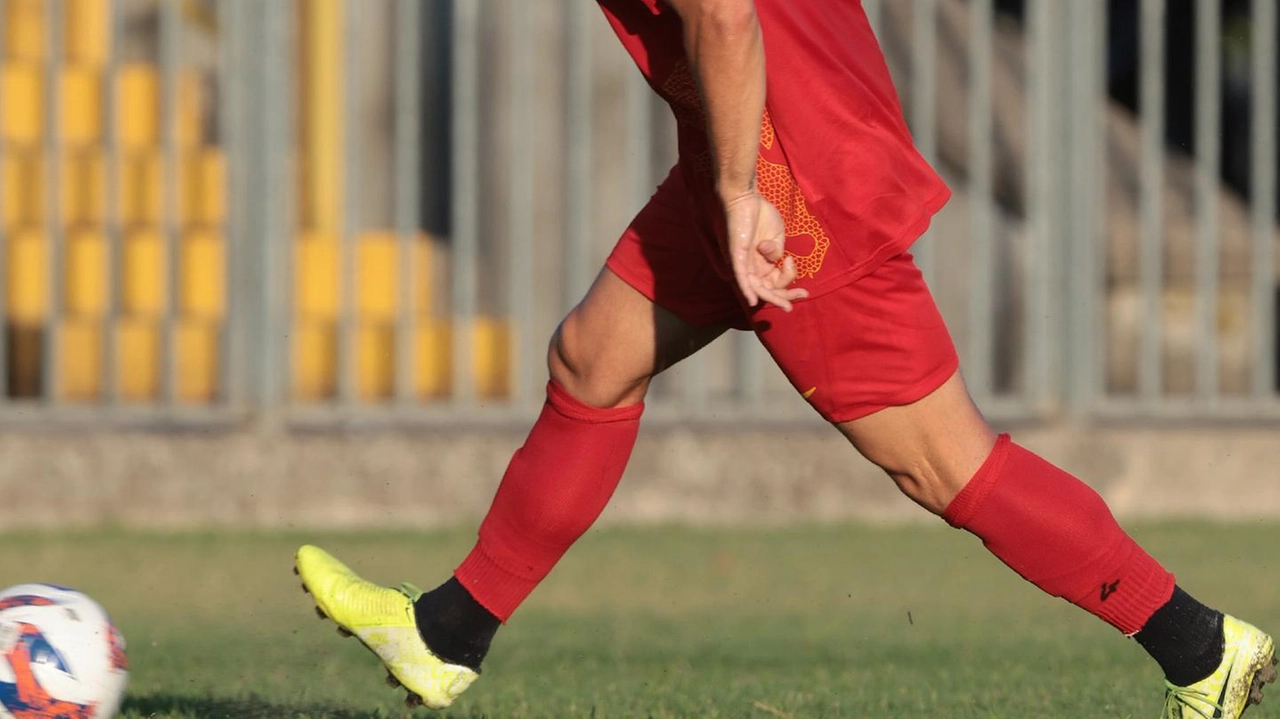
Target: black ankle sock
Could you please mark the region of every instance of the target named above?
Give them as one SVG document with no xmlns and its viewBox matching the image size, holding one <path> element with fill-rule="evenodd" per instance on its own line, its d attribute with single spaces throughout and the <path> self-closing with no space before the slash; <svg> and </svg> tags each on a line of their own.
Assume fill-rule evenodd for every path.
<svg viewBox="0 0 1280 719">
<path fill-rule="evenodd" d="M 1201 680 L 1213 673 L 1221 662 L 1223 654 L 1223 615 L 1197 601 L 1176 585 L 1169 601 L 1155 612 L 1134 638 L 1162 668 L 1168 681 L 1176 685 L 1185 686 Z"/>
<path fill-rule="evenodd" d="M 419 631 L 428 647 L 434 654 L 447 662 L 464 666 L 479 671 L 480 665 L 489 650 L 490 644 L 501 622 L 471 596 L 471 594 L 452 576 L 448 581 L 431 591 L 423 594 L 415 603 L 415 616 Z"/>
</svg>

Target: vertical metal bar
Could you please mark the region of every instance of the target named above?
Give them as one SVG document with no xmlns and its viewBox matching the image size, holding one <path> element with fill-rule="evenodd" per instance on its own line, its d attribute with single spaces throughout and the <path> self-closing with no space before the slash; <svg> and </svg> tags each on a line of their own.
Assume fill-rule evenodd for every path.
<svg viewBox="0 0 1280 719">
<path fill-rule="evenodd" d="M 8 348 L 9 322 L 7 302 L 7 291 L 0 291 L 0 408 L 9 403 L 8 360 Z M 0 216 L 0 281 L 8 284 L 8 251 L 5 219 Z M 0 31 L 0 61 L 6 60 L 5 33 Z M 0 18 L 7 18 L 7 0 L 0 0 Z M 6 143 L 0 140 L 0 169 L 5 158 Z M 0 91 L 0 118 L 5 117 L 4 93 Z M 4 197 L 4 173 L 0 170 L 0 197 Z"/>
<path fill-rule="evenodd" d="M 120 0 L 111 0 L 109 15 L 109 38 L 104 97 L 104 126 L 106 142 L 106 240 L 108 244 L 106 275 L 107 309 L 103 324 L 102 362 L 106 405 L 118 405 L 121 397 L 121 369 L 119 343 L 122 313 L 124 264 L 124 232 L 122 222 L 121 197 L 122 159 L 120 131 L 120 74 L 124 32 L 124 12 Z"/>
<path fill-rule="evenodd" d="M 1107 87 L 1107 2 L 1103 0 L 1090 0 L 1088 8 L 1087 55 L 1091 58 L 1088 75 L 1083 79 L 1091 114 L 1087 128 L 1090 140 L 1087 162 L 1088 173 L 1085 188 L 1085 219 L 1087 223 L 1086 243 L 1083 248 L 1087 270 L 1083 278 L 1087 283 L 1084 306 L 1086 323 L 1088 360 L 1084 365 L 1085 399 L 1095 402 L 1102 391 L 1107 346 L 1105 329 L 1107 256 L 1105 249 L 1108 228 L 1105 210 L 1108 174 Z"/>
<path fill-rule="evenodd" d="M 1060 384 L 1055 376 L 1052 359 L 1060 337 L 1054 300 L 1061 277 L 1059 268 L 1063 263 L 1051 260 L 1061 243 L 1059 230 L 1062 187 L 1059 176 L 1062 122 L 1056 106 L 1062 93 L 1057 56 L 1061 46 L 1060 27 L 1055 14 L 1062 11 L 1058 0 L 1030 0 L 1026 8 L 1030 59 L 1029 101 L 1030 135 L 1029 202 L 1028 213 L 1031 226 L 1029 253 L 1024 289 L 1028 302 L 1026 351 L 1027 373 L 1026 399 L 1036 408 L 1047 410 L 1060 399 Z"/>
<path fill-rule="evenodd" d="M 912 8 L 912 59 L 911 114 L 910 123 L 915 142 L 923 158 L 932 164 L 936 162 L 937 150 L 936 94 L 937 10 L 939 0 L 914 0 Z M 932 281 L 934 274 L 930 237 L 927 231 L 915 244 L 912 250 L 927 281 Z"/>
<path fill-rule="evenodd" d="M 277 63 L 275 89 L 280 107 L 271 111 L 277 123 L 275 130 L 277 153 L 274 186 L 283 190 L 270 207 L 278 209 L 274 217 L 277 228 L 269 248 L 272 253 L 270 282 L 275 291 L 269 297 L 277 340 L 273 349 L 275 365 L 273 373 L 273 409 L 278 410 L 287 400 L 292 369 L 290 363 L 292 356 L 289 337 L 293 336 L 294 318 L 294 262 L 297 233 L 297 193 L 292 191 L 296 174 L 297 123 L 295 97 L 297 70 L 296 14 L 289 5 L 279 11 L 280 58 Z"/>
<path fill-rule="evenodd" d="M 868 22 L 874 33 L 878 36 L 880 35 L 882 18 L 882 0 L 863 0 L 863 8 L 868 20 Z"/>
<path fill-rule="evenodd" d="M 534 110 L 534 64 L 532 36 L 527 30 L 532 20 L 529 3 L 518 3 L 509 8 L 509 67 L 512 95 L 510 100 L 513 111 L 508 118 L 508 144 L 511 164 L 508 215 L 508 310 L 512 341 L 509 346 L 511 374 L 511 400 L 521 404 L 534 397 L 536 371 L 541 365 L 533 351 L 535 290 L 533 280 L 536 259 L 534 252 L 535 171 L 534 144 L 530 141 L 528 121 Z"/>
<path fill-rule="evenodd" d="M 159 52 L 162 81 L 161 104 L 162 160 L 162 231 L 166 264 L 164 285 L 167 291 L 161 322 L 161 402 L 170 407 L 177 402 L 177 325 L 180 297 L 181 242 L 178 215 L 178 194 L 181 181 L 178 129 L 178 113 L 181 52 L 181 28 L 177 0 L 162 0 L 159 6 L 160 23 Z"/>
<path fill-rule="evenodd" d="M 218 79 L 221 101 L 218 108 L 219 145 L 227 162 L 226 185 L 224 191 L 231 209 L 225 220 L 223 247 L 226 268 L 224 289 L 225 307 L 219 338 L 219 386 L 222 399 L 228 405 L 236 406 L 244 401 L 244 377 L 242 355 L 244 344 L 241 334 L 245 315 L 244 310 L 243 274 L 241 267 L 245 237 L 241 208 L 243 197 L 244 134 L 242 125 L 244 105 L 243 40 L 243 0 L 225 0 L 216 6 L 218 20 L 220 64 Z"/>
<path fill-rule="evenodd" d="M 704 409 L 708 404 L 710 396 L 710 388 L 707 380 L 709 359 L 707 351 L 701 351 L 685 359 L 679 367 L 681 381 L 679 386 L 681 404 L 688 410 L 693 411 Z"/>
<path fill-rule="evenodd" d="M 592 106 L 594 65 L 591 61 L 592 52 L 590 16 L 580 0 L 565 0 L 567 44 L 566 51 L 566 175 L 565 210 L 566 222 L 565 260 L 565 310 L 571 308 L 586 294 L 592 280 L 591 241 L 592 175 L 591 171 L 593 132 Z"/>
<path fill-rule="evenodd" d="M 1140 129 L 1141 133 L 1140 180 L 1139 283 L 1143 306 L 1138 363 L 1138 391 L 1144 406 L 1153 407 L 1162 393 L 1163 381 L 1163 297 L 1164 276 L 1163 259 L 1164 227 L 1163 222 L 1165 102 L 1164 38 L 1167 0 L 1142 0 L 1140 21 Z"/>
<path fill-rule="evenodd" d="M 415 302 L 420 284 L 427 279 L 418 276 L 416 259 L 419 240 L 419 219 L 421 215 L 421 127 L 419 121 L 421 110 L 421 0 L 398 0 L 396 7 L 395 129 L 396 181 L 395 208 L 400 261 L 396 353 L 395 398 L 402 404 L 411 402 L 416 393 L 416 346 L 417 310 Z"/>
<path fill-rule="evenodd" d="M 764 397 L 763 384 L 763 348 L 753 332 L 737 333 L 736 357 L 738 374 L 738 385 L 737 390 L 738 398 L 748 412 L 754 413 L 762 410 Z"/>
<path fill-rule="evenodd" d="M 451 369 L 452 381 L 451 396 L 456 406 L 463 407 L 474 405 L 475 389 L 473 366 L 473 330 L 476 307 L 476 278 L 479 225 L 478 203 L 479 191 L 479 24 L 480 2 L 458 2 L 453 7 L 452 74 L 452 176 L 454 184 L 452 195 L 452 234 L 451 311 L 453 316 Z"/>
<path fill-rule="evenodd" d="M 47 0 L 45 78 L 45 131 L 46 244 L 48 256 L 47 312 L 41 366 L 44 401 L 49 404 L 56 404 L 61 398 L 60 376 L 61 368 L 61 325 L 64 294 L 64 229 L 62 221 L 62 171 L 64 156 L 62 138 L 62 98 L 64 5 L 62 0 Z"/>
<path fill-rule="evenodd" d="M 1070 17 L 1072 72 L 1069 92 L 1075 112 L 1071 119 L 1069 171 L 1071 176 L 1070 200 L 1071 204 L 1070 266 L 1068 303 L 1070 340 L 1065 360 L 1069 384 L 1069 411 L 1078 418 L 1091 409 L 1097 394 L 1095 370 L 1102 348 L 1098 323 L 1095 316 L 1100 273 L 1094 246 L 1100 237 L 1102 219 L 1097 212 L 1099 194 L 1105 184 L 1100 159 L 1105 149 L 1105 134 L 1101 132 L 1103 116 L 1099 106 L 1101 98 L 1101 14 L 1098 0 L 1083 0 L 1071 4 Z"/>
<path fill-rule="evenodd" d="M 357 246 L 360 229 L 361 201 L 359 187 L 363 168 L 359 149 L 360 67 L 361 17 L 356 0 L 336 0 L 342 3 L 342 87 L 339 94 L 341 106 L 333 109 L 342 119 L 338 140 L 342 159 L 342 199 L 339 264 L 340 277 L 339 314 L 337 333 L 337 392 L 339 405 L 350 406 L 356 401 L 357 375 L 356 357 L 357 325 L 356 308 L 359 288 L 357 276 L 360 251 Z"/>
<path fill-rule="evenodd" d="M 994 5 L 993 0 L 972 0 L 969 10 L 971 20 L 969 71 L 969 136 L 968 140 L 972 198 L 972 263 L 970 269 L 969 342 L 967 348 L 969 374 L 972 380 L 970 387 L 979 401 L 990 395 L 993 381 L 994 304 L 993 300 L 994 268 L 994 186 L 992 153 L 993 137 L 992 81 Z"/>
<path fill-rule="evenodd" d="M 237 263 L 244 285 L 244 324 L 240 332 L 245 350 L 243 357 L 238 358 L 248 378 L 249 402 L 261 413 L 266 407 L 266 357 L 263 342 L 268 331 L 266 318 L 267 276 L 265 270 L 267 235 L 271 228 L 266 215 L 264 198 L 269 167 L 269 144 L 266 136 L 268 93 L 268 61 L 264 35 L 272 4 L 255 3 L 251 0 L 237 0 L 237 10 L 243 11 L 244 51 L 244 71 L 242 76 L 245 86 L 242 169 L 243 191 L 239 215 L 245 218 L 243 239 L 245 244 Z"/>
<path fill-rule="evenodd" d="M 1280 160 L 1277 154 L 1277 86 L 1280 82 L 1277 76 L 1277 8 L 1274 2 L 1254 0 L 1252 23 L 1252 56 L 1251 181 L 1251 204 L 1253 233 L 1252 292 L 1254 351 L 1254 396 L 1259 400 L 1276 399 L 1277 363 L 1275 246 L 1276 230 L 1277 164 Z"/>
<path fill-rule="evenodd" d="M 255 279 L 260 285 L 262 318 L 258 325 L 258 352 L 261 410 L 268 419 L 281 409 L 287 387 L 292 347 L 287 339 L 291 334 L 291 265 L 289 261 L 294 242 L 293 151 L 294 145 L 291 70 L 293 66 L 294 38 L 290 3 L 251 4 L 262 16 L 256 43 L 262 54 L 262 80 L 259 86 L 261 94 L 255 99 L 261 125 L 262 154 L 255 197 L 262 224 L 259 253 L 261 265 Z"/>
<path fill-rule="evenodd" d="M 1216 323 L 1219 255 L 1219 217 L 1218 204 L 1221 110 L 1220 44 L 1221 10 L 1217 0 L 1197 0 L 1196 11 L 1195 135 L 1196 151 L 1196 317 L 1197 335 L 1196 394 L 1199 401 L 1209 405 L 1216 403 L 1218 387 L 1218 336 Z"/>
</svg>

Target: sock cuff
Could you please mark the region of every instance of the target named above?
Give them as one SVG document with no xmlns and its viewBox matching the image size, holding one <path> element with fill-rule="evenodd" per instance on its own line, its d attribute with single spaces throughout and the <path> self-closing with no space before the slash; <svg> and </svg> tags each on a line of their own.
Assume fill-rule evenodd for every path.
<svg viewBox="0 0 1280 719">
<path fill-rule="evenodd" d="M 550 379 L 547 385 L 547 403 L 555 411 L 568 419 L 595 424 L 635 421 L 641 417 L 644 409 L 644 402 L 616 408 L 598 408 L 583 403 L 574 397 L 554 379 Z"/>
<path fill-rule="evenodd" d="M 1013 443 L 1008 433 L 999 435 L 992 451 L 974 476 L 944 510 L 942 517 L 951 526 L 962 529 L 966 528 L 1002 474 L 1002 470 Z"/>
<path fill-rule="evenodd" d="M 479 604 L 505 624 L 525 597 L 533 591 L 539 580 L 508 570 L 486 553 L 481 540 L 455 570 L 454 576 Z"/>
<path fill-rule="evenodd" d="M 1132 637 L 1144 626 L 1159 608 L 1169 601 L 1176 585 L 1175 577 L 1133 541 L 1129 540 L 1132 546 L 1131 553 L 1127 561 L 1116 573 L 1124 579 L 1110 585 L 1105 583 L 1099 588 L 1101 600 L 1098 604 L 1097 616 L 1113 626 L 1127 636 Z M 1127 582 L 1128 587 L 1118 582 Z"/>
</svg>

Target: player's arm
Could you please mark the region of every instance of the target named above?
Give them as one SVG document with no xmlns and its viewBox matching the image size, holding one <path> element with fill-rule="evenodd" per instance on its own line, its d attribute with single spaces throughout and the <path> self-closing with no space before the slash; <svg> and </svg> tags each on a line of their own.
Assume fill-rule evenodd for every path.
<svg viewBox="0 0 1280 719">
<path fill-rule="evenodd" d="M 716 187 L 722 198 L 728 202 L 755 189 L 756 162 L 762 117 L 765 103 L 765 57 L 761 31 L 752 0 L 668 0 L 681 17 L 684 26 L 686 54 L 701 91 L 707 122 L 707 130 L 715 157 Z"/>
<path fill-rule="evenodd" d="M 756 186 L 756 164 L 766 91 L 765 59 L 763 39 L 753 0 L 666 0 L 682 18 L 686 53 L 701 93 L 714 164 L 716 189 L 726 212 L 728 254 L 743 295 L 752 307 L 762 299 L 789 311 L 791 300 L 806 296 L 803 290 L 786 288 L 795 278 L 794 262 L 788 258 L 780 268 L 775 263 L 782 259 L 785 234 L 778 212 L 758 194 Z"/>
</svg>

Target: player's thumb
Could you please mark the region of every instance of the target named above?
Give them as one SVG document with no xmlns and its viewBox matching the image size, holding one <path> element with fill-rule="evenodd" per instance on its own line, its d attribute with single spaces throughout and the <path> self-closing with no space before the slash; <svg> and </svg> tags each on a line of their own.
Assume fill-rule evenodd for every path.
<svg viewBox="0 0 1280 719">
<path fill-rule="evenodd" d="M 775 240 L 763 240 L 757 246 L 757 251 L 767 260 L 772 263 L 776 263 L 782 259 L 785 253 L 783 243 Z"/>
</svg>

